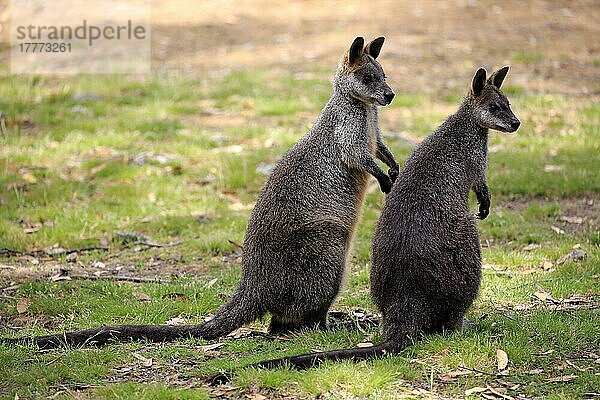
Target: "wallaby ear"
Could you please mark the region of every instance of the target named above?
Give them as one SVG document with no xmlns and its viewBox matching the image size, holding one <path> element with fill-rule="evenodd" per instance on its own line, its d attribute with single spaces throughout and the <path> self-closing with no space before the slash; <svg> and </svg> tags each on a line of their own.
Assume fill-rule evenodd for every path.
<svg viewBox="0 0 600 400">
<path fill-rule="evenodd" d="M 349 64 L 353 64 L 359 59 L 363 52 L 364 42 L 364 38 L 362 37 L 356 37 L 353 42 L 349 50 L 349 59 L 348 57 Z"/>
<path fill-rule="evenodd" d="M 475 96 L 477 96 L 480 94 L 484 87 L 486 82 L 486 70 L 483 68 L 479 68 L 475 74 L 472 81 L 472 91 Z"/>
<path fill-rule="evenodd" d="M 385 37 L 378 37 L 371 42 L 367 44 L 364 50 L 364 52 L 370 55 L 375 59 L 379 56 L 382 47 L 385 40 Z"/>
<path fill-rule="evenodd" d="M 488 79 L 488 83 L 493 84 L 496 88 L 500 89 L 501 86 L 510 68 L 509 66 L 504 66 L 498 70 L 491 74 L 491 75 Z"/>
</svg>

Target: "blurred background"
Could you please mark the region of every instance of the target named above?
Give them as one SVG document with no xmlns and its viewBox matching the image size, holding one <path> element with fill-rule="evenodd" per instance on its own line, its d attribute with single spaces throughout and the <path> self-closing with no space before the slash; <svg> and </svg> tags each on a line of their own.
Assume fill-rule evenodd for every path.
<svg viewBox="0 0 600 400">
<path fill-rule="evenodd" d="M 558 91 L 579 96 L 598 93 L 599 67 L 598 63 L 600 6 L 594 1 L 487 1 L 469 0 L 447 1 L 332 1 L 328 2 L 312 1 L 210 1 L 190 1 L 156 2 L 153 6 L 153 66 L 156 71 L 170 73 L 223 73 L 223 69 L 254 68 L 281 68 L 289 71 L 304 72 L 318 65 L 333 66 L 352 39 L 359 35 L 372 38 L 382 35 L 387 38 L 384 53 L 386 70 L 399 91 L 414 93 L 464 87 L 465 78 L 478 66 L 497 67 L 508 63 L 515 68 L 510 82 L 527 87 L 528 92 Z"/>
<path fill-rule="evenodd" d="M 279 1 L 275 3 L 264 0 L 184 0 L 180 1 L 152 1 L 152 47 L 153 71 L 158 74 L 203 76 L 222 75 L 234 69 L 278 68 L 294 72 L 305 72 L 318 66 L 332 67 L 354 37 L 360 35 L 370 38 L 382 35 L 387 37 L 385 46 L 386 68 L 391 78 L 397 81 L 398 90 L 414 93 L 463 86 L 464 77 L 479 65 L 493 67 L 508 63 L 515 68 L 512 84 L 525 85 L 530 92 L 556 91 L 579 96 L 598 93 L 599 67 L 598 63 L 600 6 L 594 0 L 564 1 L 493 1 L 465 0 L 443 1 L 334 1 Z M 8 42 L 9 9 L 7 0 L 1 0 L 0 30 L 4 51 Z M 1 62 L 8 63 L 5 50 Z"/>
</svg>

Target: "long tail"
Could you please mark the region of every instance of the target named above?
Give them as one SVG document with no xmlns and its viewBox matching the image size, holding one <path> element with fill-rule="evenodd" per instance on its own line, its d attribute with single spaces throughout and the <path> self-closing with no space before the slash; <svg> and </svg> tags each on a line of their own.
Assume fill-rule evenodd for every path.
<svg viewBox="0 0 600 400">
<path fill-rule="evenodd" d="M 192 337 L 210 340 L 226 335 L 239 327 L 260 317 L 264 312 L 258 306 L 256 301 L 244 297 L 240 291 L 236 291 L 228 303 L 224 304 L 216 313 L 213 319 L 203 324 L 197 325 L 180 325 L 176 326 L 162 325 L 126 325 L 104 326 L 99 328 L 41 336 L 17 338 L 0 338 L 0 343 L 9 344 L 35 344 L 41 349 L 47 349 L 59 347 L 63 345 L 78 346 L 101 346 L 112 340 L 117 341 L 124 341 L 144 339 L 155 342 L 163 342 Z"/>
<path fill-rule="evenodd" d="M 391 354 L 396 353 L 404 349 L 407 345 L 392 339 L 371 347 L 344 349 L 322 352 L 318 352 L 264 361 L 249 365 L 258 368 L 274 368 L 279 366 L 288 365 L 297 369 L 307 369 L 318 365 L 326 360 L 336 361 L 345 360 L 353 360 L 355 361 L 367 359 L 381 357 L 387 354 Z M 211 385 L 216 385 L 228 382 L 231 378 L 231 373 L 221 373 L 208 377 L 207 380 Z"/>
</svg>

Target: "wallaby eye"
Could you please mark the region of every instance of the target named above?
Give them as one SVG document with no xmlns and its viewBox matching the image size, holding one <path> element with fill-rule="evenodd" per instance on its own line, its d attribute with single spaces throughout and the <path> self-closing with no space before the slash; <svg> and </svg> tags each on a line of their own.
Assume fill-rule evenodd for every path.
<svg viewBox="0 0 600 400">
<path fill-rule="evenodd" d="M 373 74 L 368 74 L 363 77 L 363 82 L 367 84 L 370 83 L 372 83 L 375 79 L 375 75 Z"/>
<path fill-rule="evenodd" d="M 492 103 L 489 107 L 490 111 L 497 111 L 501 108 L 496 103 Z"/>
</svg>

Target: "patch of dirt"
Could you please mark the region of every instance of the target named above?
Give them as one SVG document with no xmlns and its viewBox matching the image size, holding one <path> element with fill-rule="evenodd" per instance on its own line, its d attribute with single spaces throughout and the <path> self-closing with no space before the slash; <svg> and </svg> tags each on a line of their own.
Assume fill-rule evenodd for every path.
<svg viewBox="0 0 600 400">
<path fill-rule="evenodd" d="M 398 91 L 409 92 L 435 91 L 463 87 L 476 66 L 497 67 L 502 64 L 513 64 L 516 69 L 511 82 L 535 91 L 555 91 L 577 94 L 600 94 L 600 68 L 597 63 L 600 10 L 595 1 L 535 1 L 523 3 L 515 0 L 498 3 L 473 0 L 458 0 L 443 2 L 409 0 L 401 3 L 389 0 L 372 3 L 353 0 L 340 4 L 307 0 L 300 2 L 279 2 L 275 8 L 268 0 L 239 0 L 235 1 L 207 0 L 202 2 L 170 0 L 153 2 L 153 66 L 155 70 L 176 73 L 221 75 L 231 69 L 259 68 L 266 69 L 276 68 L 290 71 L 305 71 L 312 66 L 330 65 L 332 72 L 337 61 L 355 36 L 362 35 L 369 39 L 383 34 L 387 39 L 383 54 L 384 66 Z"/>
<path fill-rule="evenodd" d="M 598 231 L 600 228 L 600 194 L 596 193 L 591 193 L 578 198 L 545 198 L 515 197 L 509 200 L 504 200 L 496 206 L 501 209 L 505 209 L 511 212 L 519 212 L 535 203 L 543 205 L 557 204 L 560 210 L 552 224 L 557 227 L 562 229 L 566 232 L 577 235 L 592 231 Z"/>
<path fill-rule="evenodd" d="M 600 94 L 600 66 L 598 62 L 600 27 L 600 8 L 595 0 L 537 0 L 526 2 L 511 0 L 492 2 L 484 0 L 421 1 L 415 0 L 366 2 L 351 0 L 342 3 L 311 0 L 278 2 L 276 7 L 267 0 L 152 0 L 152 66 L 154 71 L 171 76 L 191 75 L 218 78 L 233 69 L 276 69 L 295 72 L 330 66 L 331 73 L 340 57 L 356 35 L 370 39 L 383 34 L 387 39 L 382 55 L 383 63 L 393 87 L 399 92 L 412 93 L 446 91 L 465 87 L 477 66 L 496 67 L 509 63 L 515 68 L 510 82 L 533 92 L 557 92 L 583 96 Z M 0 0 L 0 43 L 8 44 L 8 0 Z M 0 45 L 0 61 L 8 62 L 8 47 Z"/>
<path fill-rule="evenodd" d="M 212 266 L 207 262 L 196 260 L 189 262 L 182 259 L 182 251 L 175 248 L 161 249 L 153 248 L 137 252 L 133 249 L 116 251 L 109 253 L 98 253 L 98 257 L 79 256 L 85 261 L 64 262 L 52 257 L 36 257 L 27 255 L 5 259 L 0 263 L 0 287 L 5 287 L 21 283 L 30 280 L 68 280 L 70 275 L 75 279 L 79 279 L 83 276 L 90 276 L 95 279 L 123 277 L 138 278 L 142 281 L 166 281 L 178 277 L 187 276 L 199 278 L 207 275 Z M 214 265 L 221 264 L 225 267 L 240 263 L 238 252 L 227 255 L 223 255 L 214 259 L 209 263 Z"/>
</svg>

